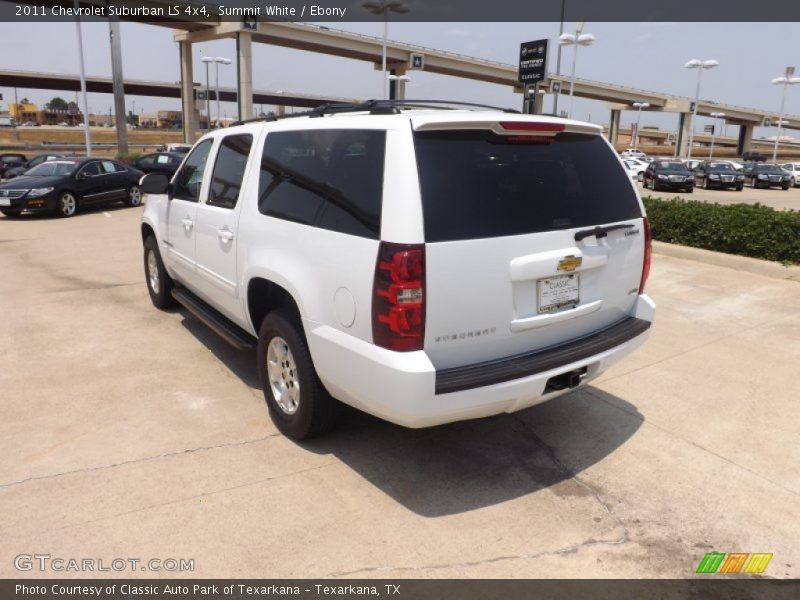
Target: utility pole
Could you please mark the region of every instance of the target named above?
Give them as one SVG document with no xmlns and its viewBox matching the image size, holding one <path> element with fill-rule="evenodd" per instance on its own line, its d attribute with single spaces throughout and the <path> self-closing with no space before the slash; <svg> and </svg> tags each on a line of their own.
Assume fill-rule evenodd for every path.
<svg viewBox="0 0 800 600">
<path fill-rule="evenodd" d="M 79 56 L 80 76 L 82 100 L 84 116 L 84 131 L 86 155 L 91 157 L 91 136 L 89 122 L 89 112 L 87 96 L 82 35 L 80 20 L 79 15 L 75 20 L 76 26 L 77 36 Z M 77 14 L 79 7 L 79 0 L 74 0 L 74 6 Z"/>
<path fill-rule="evenodd" d="M 112 71 L 112 84 L 114 97 L 115 119 L 117 138 L 118 154 L 128 154 L 128 139 L 125 110 L 125 102 L 122 63 L 120 29 L 118 19 L 109 20 L 109 28 L 111 55 Z"/>
<path fill-rule="evenodd" d="M 565 8 L 566 0 L 562 0 L 561 5 L 561 16 L 559 34 L 559 38 L 564 32 Z M 561 75 L 561 53 L 562 47 L 559 43 L 557 50 L 556 75 Z M 558 115 L 558 100 L 559 92 L 553 91 L 553 114 Z"/>
</svg>

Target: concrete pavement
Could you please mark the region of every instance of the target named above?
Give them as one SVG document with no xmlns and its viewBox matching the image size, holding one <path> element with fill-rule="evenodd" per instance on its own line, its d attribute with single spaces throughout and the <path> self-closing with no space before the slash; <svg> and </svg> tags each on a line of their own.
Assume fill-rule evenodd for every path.
<svg viewBox="0 0 800 600">
<path fill-rule="evenodd" d="M 254 353 L 234 351 L 186 312 L 159 313 L 150 303 L 143 280 L 138 220 L 141 209 L 106 209 L 63 220 L 44 218 L 0 219 L 0 538 L 0 577 L 43 575 L 14 570 L 15 555 L 41 553 L 66 558 L 194 559 L 193 573 L 172 573 L 122 570 L 120 576 L 289 577 L 691 577 L 705 552 L 773 552 L 765 577 L 800 577 L 800 461 L 797 365 L 800 361 L 800 284 L 656 254 L 648 289 L 658 304 L 657 318 L 648 344 L 585 389 L 517 414 L 417 431 L 401 429 L 351 410 L 337 433 L 300 445 L 279 435 L 269 419 L 257 382 Z M 50 570 L 45 576 L 83 576 Z"/>
</svg>

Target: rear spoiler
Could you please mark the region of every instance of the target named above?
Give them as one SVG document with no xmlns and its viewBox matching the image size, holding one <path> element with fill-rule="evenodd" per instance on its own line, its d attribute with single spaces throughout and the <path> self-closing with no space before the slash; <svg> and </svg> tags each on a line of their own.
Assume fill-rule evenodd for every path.
<svg viewBox="0 0 800 600">
<path fill-rule="evenodd" d="M 513 136 L 552 137 L 559 133 L 575 133 L 591 135 L 600 135 L 603 130 L 601 126 L 587 123 L 520 120 L 516 121 L 505 119 L 501 121 L 481 121 L 475 120 L 453 121 L 433 121 L 420 123 L 414 127 L 414 131 L 452 131 L 475 130 L 488 130 L 498 135 Z"/>
</svg>

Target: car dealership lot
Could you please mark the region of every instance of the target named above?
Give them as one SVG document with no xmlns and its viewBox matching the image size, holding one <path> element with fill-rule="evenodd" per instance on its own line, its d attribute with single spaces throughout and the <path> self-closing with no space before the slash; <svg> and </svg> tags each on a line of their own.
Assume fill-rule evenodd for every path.
<svg viewBox="0 0 800 600">
<path fill-rule="evenodd" d="M 659 306 L 653 332 L 645 346 L 586 389 L 520 413 L 426 430 L 409 431 L 351 411 L 338 432 L 302 445 L 280 436 L 270 420 L 257 381 L 253 353 L 237 353 L 185 312 L 160 313 L 151 306 L 143 280 L 137 209 L 115 208 L 61 220 L 42 217 L 0 220 L 0 488 L 0 576 L 41 575 L 15 571 L 14 556 L 37 553 L 66 558 L 195 559 L 194 575 L 204 577 L 683 577 L 692 575 L 705 552 L 773 552 L 765 577 L 800 577 L 800 459 L 797 366 L 800 361 L 800 285 L 656 254 L 648 290 Z M 751 194 L 794 197 L 796 191 L 710 192 L 739 199 Z M 159 576 L 164 573 L 122 571 L 120 575 Z M 47 572 L 49 576 L 75 576 L 81 573 Z"/>
<path fill-rule="evenodd" d="M 789 209 L 800 210 L 800 188 L 791 188 L 785 191 L 779 188 L 757 189 L 746 187 L 740 192 L 732 189 L 714 189 L 706 190 L 696 186 L 693 193 L 645 189 L 638 183 L 640 195 L 645 196 L 658 197 L 668 199 L 678 197 L 687 200 L 701 201 L 724 204 L 732 204 L 743 203 L 752 204 L 759 203 L 777 210 L 785 210 Z"/>
</svg>

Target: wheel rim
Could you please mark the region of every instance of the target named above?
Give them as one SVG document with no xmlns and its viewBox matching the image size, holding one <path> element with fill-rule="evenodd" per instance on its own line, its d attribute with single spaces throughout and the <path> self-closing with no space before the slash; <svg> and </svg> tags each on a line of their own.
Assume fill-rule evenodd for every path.
<svg viewBox="0 0 800 600">
<path fill-rule="evenodd" d="M 158 294 L 160 289 L 160 285 L 157 260 L 155 254 L 152 250 L 148 250 L 147 259 L 148 281 L 151 289 L 154 294 Z"/>
<path fill-rule="evenodd" d="M 298 409 L 300 401 L 300 386 L 295 362 L 289 346 L 283 338 L 277 336 L 272 338 L 268 346 L 266 364 L 269 382 L 273 397 L 281 410 L 288 415 L 294 414 Z"/>
<path fill-rule="evenodd" d="M 66 216 L 70 216 L 74 214 L 76 210 L 76 202 L 75 197 L 71 194 L 67 193 L 62 196 L 60 206 L 61 212 Z"/>
<path fill-rule="evenodd" d="M 136 206 L 140 205 L 141 201 L 141 192 L 138 186 L 133 186 L 129 192 L 129 196 L 130 202 L 132 206 Z"/>
</svg>

